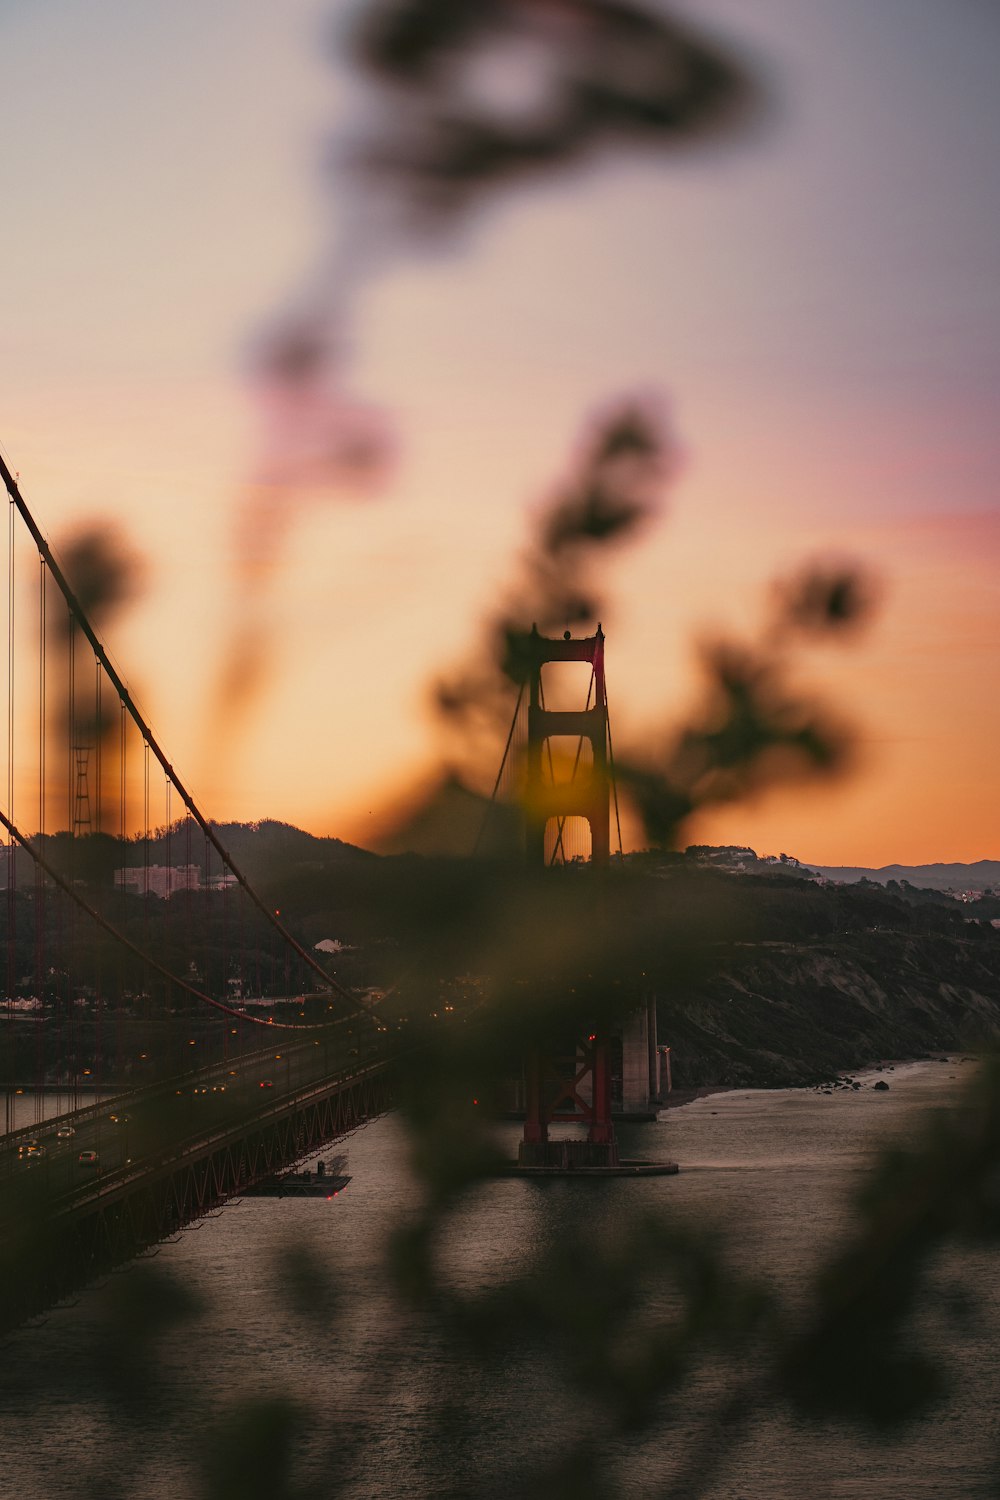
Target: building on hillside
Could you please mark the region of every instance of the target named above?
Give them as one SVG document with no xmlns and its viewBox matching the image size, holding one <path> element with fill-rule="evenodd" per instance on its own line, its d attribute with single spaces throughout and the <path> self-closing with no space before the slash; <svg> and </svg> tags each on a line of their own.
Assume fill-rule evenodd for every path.
<svg viewBox="0 0 1000 1500">
<path fill-rule="evenodd" d="M 166 899 L 180 891 L 201 889 L 201 871 L 199 866 L 191 864 L 179 866 L 164 866 L 156 865 L 128 867 L 114 871 L 114 884 L 139 895 L 150 894 Z"/>
</svg>

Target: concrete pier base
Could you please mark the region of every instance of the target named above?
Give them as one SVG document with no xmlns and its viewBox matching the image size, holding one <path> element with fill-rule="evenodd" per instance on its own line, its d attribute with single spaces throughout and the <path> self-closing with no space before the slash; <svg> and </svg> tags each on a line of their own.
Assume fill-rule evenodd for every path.
<svg viewBox="0 0 1000 1500">
<path fill-rule="evenodd" d="M 518 1167 L 564 1171 L 586 1168 L 616 1168 L 619 1164 L 618 1148 L 616 1141 L 597 1142 L 586 1140 L 548 1140 L 537 1142 L 522 1141 L 519 1146 Z"/>
</svg>

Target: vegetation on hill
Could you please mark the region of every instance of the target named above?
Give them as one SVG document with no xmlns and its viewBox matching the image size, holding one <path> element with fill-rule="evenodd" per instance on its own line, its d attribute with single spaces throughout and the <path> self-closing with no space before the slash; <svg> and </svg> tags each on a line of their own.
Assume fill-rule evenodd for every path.
<svg viewBox="0 0 1000 1500">
<path fill-rule="evenodd" d="M 572 949 L 608 987 L 656 988 L 661 1039 L 672 1044 L 678 1085 L 751 1084 L 770 1086 L 811 1083 L 884 1056 L 913 1056 L 937 1049 L 972 1047 L 1000 1034 L 1000 932 L 991 926 L 992 901 L 968 903 L 907 886 L 822 884 L 780 864 L 760 875 L 734 874 L 692 861 L 651 857 L 632 860 L 610 874 L 604 888 L 599 954 Z M 443 985 L 464 974 L 476 973 L 488 987 L 510 973 L 520 934 L 531 929 L 537 890 L 520 867 L 407 857 L 375 860 L 350 869 L 294 870 L 267 885 L 284 912 L 292 912 L 313 941 L 330 934 L 349 944 L 368 975 L 407 985 L 414 971 Z M 547 873 L 562 892 L 554 907 L 577 915 L 582 873 L 571 868 Z M 483 953 L 494 953 L 498 974 L 485 972 Z M 497 925 L 508 935 L 507 952 L 496 942 Z"/>
<path fill-rule="evenodd" d="M 902 1057 L 979 1044 L 1000 1034 L 1000 931 L 992 926 L 997 898 L 963 901 L 899 882 L 842 884 L 817 882 L 792 860 L 759 861 L 751 850 L 691 848 L 685 856 L 654 853 L 630 857 L 609 873 L 599 892 L 577 866 L 529 877 L 521 863 L 373 855 L 333 838 L 319 838 L 285 824 L 268 821 L 219 827 L 220 837 L 308 950 L 316 952 L 340 983 L 357 992 L 395 985 L 409 1014 L 434 1009 L 436 996 L 471 977 L 478 991 L 504 1007 L 511 984 L 575 994 L 581 983 L 619 1004 L 652 988 L 658 996 L 660 1039 L 671 1044 L 678 1086 L 729 1084 L 772 1086 L 811 1083 L 884 1056 Z M 276 964 L 271 935 L 257 925 L 237 924 L 224 891 L 180 891 L 168 900 L 113 888 L 123 845 L 107 836 L 48 839 L 45 852 L 138 946 L 209 992 L 238 1003 L 242 996 L 279 996 L 316 988 L 316 977 Z M 23 884 L 0 915 L 16 996 L 40 996 L 53 1020 L 72 1014 L 74 1043 L 90 1067 L 99 1065 L 86 1025 L 108 975 L 123 976 L 135 999 L 124 1001 L 123 1019 L 150 1022 L 160 1004 L 156 976 L 117 953 L 112 939 L 83 919 L 66 925 L 66 897 L 52 891 L 40 908 L 34 886 Z M 206 851 L 187 823 L 158 832 L 141 854 L 150 863 L 197 863 Z M 229 1026 L 193 1004 L 192 1024 L 206 1034 Z M 524 958 L 539 951 L 539 921 L 545 927 L 546 969 L 529 974 Z M 66 1059 L 52 1055 L 46 1062 L 53 1077 L 62 1076 Z M 69 930 L 73 941 L 72 964 L 59 958 Z M 46 953 L 47 977 L 39 988 L 37 952 Z"/>
</svg>

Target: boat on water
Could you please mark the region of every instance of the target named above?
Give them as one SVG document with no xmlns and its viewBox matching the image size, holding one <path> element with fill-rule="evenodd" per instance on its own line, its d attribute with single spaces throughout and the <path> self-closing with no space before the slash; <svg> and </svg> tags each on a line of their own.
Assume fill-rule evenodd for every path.
<svg viewBox="0 0 1000 1500">
<path fill-rule="evenodd" d="M 329 1199 L 341 1191 L 352 1179 L 344 1170 L 347 1164 L 344 1156 L 338 1156 L 329 1161 L 318 1160 L 315 1168 L 281 1174 L 266 1178 L 243 1190 L 243 1197 L 311 1197 Z"/>
</svg>

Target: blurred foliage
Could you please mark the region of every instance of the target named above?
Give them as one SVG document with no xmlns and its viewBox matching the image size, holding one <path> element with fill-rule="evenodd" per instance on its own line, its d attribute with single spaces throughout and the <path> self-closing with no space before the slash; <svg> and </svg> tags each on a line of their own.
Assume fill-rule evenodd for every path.
<svg viewBox="0 0 1000 1500">
<path fill-rule="evenodd" d="M 624 878 L 617 893 L 593 871 L 535 880 L 495 874 L 481 886 L 457 868 L 453 901 L 436 885 L 399 915 L 430 961 L 408 979 L 420 1066 L 411 1070 L 402 1107 L 421 1198 L 386 1245 L 386 1307 L 377 1348 L 368 1352 L 363 1408 L 316 1412 L 302 1391 L 232 1392 L 223 1411 L 192 1384 L 186 1432 L 157 1430 L 163 1349 L 197 1329 L 197 1307 L 183 1288 L 143 1267 L 104 1289 L 98 1335 L 87 1355 L 88 1398 L 103 1404 L 107 1451 L 79 1476 L 78 1495 L 129 1495 L 146 1445 L 189 1443 L 205 1500 L 276 1500 L 364 1491 L 365 1435 L 384 1420 L 386 1393 L 414 1372 L 407 1354 L 418 1324 L 450 1349 L 455 1379 L 432 1396 L 431 1434 L 446 1444 L 475 1439 L 477 1394 L 488 1381 L 525 1380 L 537 1419 L 477 1493 L 586 1500 L 623 1494 L 621 1457 L 640 1436 L 676 1433 L 682 1411 L 698 1408 L 693 1437 L 664 1455 L 663 1495 L 702 1496 L 762 1410 L 785 1404 L 820 1422 L 834 1416 L 877 1429 L 902 1428 L 943 1389 L 944 1374 L 918 1339 L 918 1313 L 933 1257 L 954 1241 L 1000 1238 L 1000 1065 L 986 1061 L 960 1113 L 930 1122 L 918 1152 L 886 1158 L 864 1183 L 853 1237 L 829 1257 L 797 1310 L 730 1263 L 726 1246 L 710 1229 L 638 1213 L 596 1232 L 583 1195 L 557 1241 L 524 1247 L 521 1266 L 492 1285 L 454 1275 L 452 1249 L 462 1214 L 498 1162 L 487 1111 L 475 1105 L 510 1060 L 587 1019 L 605 1026 L 629 1013 L 650 947 L 663 943 L 658 914 Z M 444 222 L 507 182 L 579 162 L 612 141 L 679 142 L 740 119 L 756 90 L 739 61 L 660 9 L 606 0 L 546 5 L 520 0 L 374 0 L 359 10 L 353 54 L 393 101 L 354 153 L 359 179 L 386 185 L 403 217 Z M 757 640 L 716 642 L 704 651 L 705 703 L 687 726 L 662 736 L 655 754 L 623 745 L 616 767 L 653 846 L 675 848 L 698 809 L 741 798 L 766 783 L 830 773 L 845 763 L 847 733 L 794 684 L 794 653 L 806 639 L 844 634 L 865 616 L 874 590 L 855 571 L 822 564 L 782 587 Z M 629 402 L 595 423 L 570 476 L 541 511 L 508 599 L 487 625 L 489 670 L 465 669 L 438 689 L 438 704 L 477 772 L 524 674 L 523 631 L 577 626 L 600 616 L 607 555 L 651 520 L 675 462 L 660 418 Z M 335 1349 L 347 1302 L 330 1269 L 301 1251 L 283 1257 L 274 1279 L 290 1323 L 307 1319 Z M 324 329 L 285 345 L 271 372 L 297 388 L 310 385 L 330 350 Z M 443 1032 L 430 1024 L 443 975 L 458 983 L 464 974 L 485 979 L 462 1024 Z M 26 1198 L 12 1206 L 21 1239 L 7 1247 L 8 1296 L 17 1255 L 45 1254 L 46 1216 Z M 675 976 L 697 963 L 699 924 L 723 933 L 719 910 L 705 907 L 668 941 Z M 122 574 L 91 546 L 70 575 L 103 579 L 93 604 L 118 599 Z M 511 69 L 529 57 L 538 86 L 526 103 L 508 104 Z M 304 1478 L 298 1455 L 307 1432 L 328 1455 L 321 1484 Z M 497 91 L 469 86 L 489 59 L 500 59 Z M 712 1401 L 704 1402 L 696 1377 L 708 1364 L 722 1372 Z M 548 1410 L 572 1411 L 571 1425 L 540 1432 Z M 651 1287 L 670 1311 L 649 1316 Z M 406 1488 L 422 1494 L 420 1472 L 410 1473 Z"/>
<path fill-rule="evenodd" d="M 45 669 L 49 685 L 49 731 L 57 740 L 94 751 L 111 740 L 119 728 L 119 703 L 93 696 L 92 682 L 84 680 L 82 663 L 91 659 L 80 626 L 44 572 L 40 582 L 40 616 L 46 653 Z M 56 552 L 61 569 L 83 612 L 97 630 L 102 633 L 119 624 L 128 606 L 140 596 L 145 584 L 145 565 L 119 528 L 97 520 L 70 533 L 61 540 Z"/>
<path fill-rule="evenodd" d="M 121 610 L 140 593 L 144 580 L 144 566 L 117 529 L 102 523 L 93 523 L 71 534 L 60 543 L 62 569 L 82 609 L 96 629 L 104 630 Z M 71 617 L 61 612 L 57 621 L 58 628 L 65 633 L 72 629 Z"/>
<path fill-rule="evenodd" d="M 987 1059 L 958 1110 L 930 1119 L 914 1152 L 888 1154 L 864 1177 L 847 1237 L 794 1301 L 732 1263 L 725 1239 L 709 1227 L 641 1211 L 596 1223 L 588 1189 L 560 1205 L 559 1234 L 523 1247 L 516 1265 L 481 1280 L 455 1254 L 464 1212 L 497 1164 L 488 1120 L 470 1105 L 470 1088 L 489 1051 L 468 1026 L 426 1060 L 404 1105 L 413 1166 L 424 1189 L 420 1207 L 402 1217 L 386 1249 L 385 1309 L 377 1325 L 366 1315 L 362 1359 L 348 1281 L 340 1282 L 333 1262 L 289 1245 L 273 1266 L 274 1320 L 296 1324 L 311 1348 L 328 1345 L 341 1370 L 342 1410 L 315 1406 L 309 1392 L 281 1386 L 218 1395 L 186 1384 L 191 1452 L 203 1500 L 256 1497 L 303 1500 L 364 1492 L 369 1446 L 422 1366 L 412 1353 L 432 1341 L 448 1352 L 440 1388 L 419 1398 L 424 1442 L 454 1456 L 456 1472 L 467 1475 L 480 1437 L 478 1403 L 499 1385 L 524 1387 L 523 1443 L 506 1441 L 496 1467 L 472 1488 L 465 1477 L 444 1494 L 605 1499 L 636 1491 L 623 1479 L 630 1450 L 663 1440 L 657 1492 L 676 1500 L 708 1495 L 761 1416 L 785 1407 L 822 1426 L 832 1420 L 883 1434 L 904 1433 L 947 1389 L 947 1374 L 923 1334 L 933 1268 L 946 1246 L 965 1243 L 995 1245 L 1000 1237 L 1000 1060 Z M 130 1464 L 159 1442 L 179 1444 L 176 1357 L 183 1347 L 206 1348 L 191 1294 L 155 1268 L 144 1264 L 103 1288 L 85 1370 L 51 1372 L 39 1401 L 85 1389 L 102 1410 L 102 1455 L 66 1494 L 131 1497 Z M 419 1466 L 406 1472 L 411 1493 L 427 1493 Z"/>
<path fill-rule="evenodd" d="M 473 661 L 436 685 L 436 705 L 448 733 L 449 756 L 459 761 L 469 778 L 482 780 L 486 769 L 495 765 L 497 741 L 502 745 L 511 711 L 510 683 L 523 684 L 531 658 L 525 630 L 532 623 L 543 633 L 570 628 L 601 618 L 609 554 L 634 538 L 660 511 L 663 491 L 676 465 L 664 421 L 652 409 L 626 401 L 595 421 L 569 474 L 537 514 L 530 537 L 501 608 L 487 622 Z"/>
<path fill-rule="evenodd" d="M 370 75 L 392 91 L 393 106 L 358 151 L 357 167 L 366 175 L 389 178 L 396 193 L 422 216 L 441 219 L 471 206 L 496 187 L 545 170 L 570 166 L 611 143 L 669 145 L 740 125 L 759 100 L 756 86 L 732 51 L 697 35 L 695 28 L 655 7 L 616 0 L 569 0 L 557 7 L 530 0 L 484 0 L 473 6 L 458 0 L 378 0 L 362 9 L 351 42 L 352 55 Z"/>
<path fill-rule="evenodd" d="M 702 650 L 703 704 L 693 721 L 676 732 L 650 736 L 655 749 L 626 745 L 617 748 L 615 768 L 620 790 L 631 800 L 650 845 L 675 848 L 689 837 L 688 821 L 701 809 L 744 798 L 768 785 L 836 774 L 847 764 L 850 738 L 847 728 L 798 686 L 794 676 L 796 650 L 817 641 L 843 638 L 867 623 L 877 593 L 872 581 L 859 567 L 818 562 L 775 590 L 773 604 L 756 641 L 717 640 Z M 542 634 L 600 620 L 607 602 L 600 584 L 606 578 L 610 551 L 632 539 L 660 510 L 663 489 L 676 468 L 672 442 L 656 412 L 625 403 L 597 422 L 568 478 L 536 516 L 533 532 L 503 609 L 489 621 L 475 663 L 437 684 L 436 704 L 449 732 L 449 750 L 471 780 L 483 783 L 510 718 L 510 684 L 524 685 L 534 656 L 526 627 L 530 621 Z"/>
</svg>

